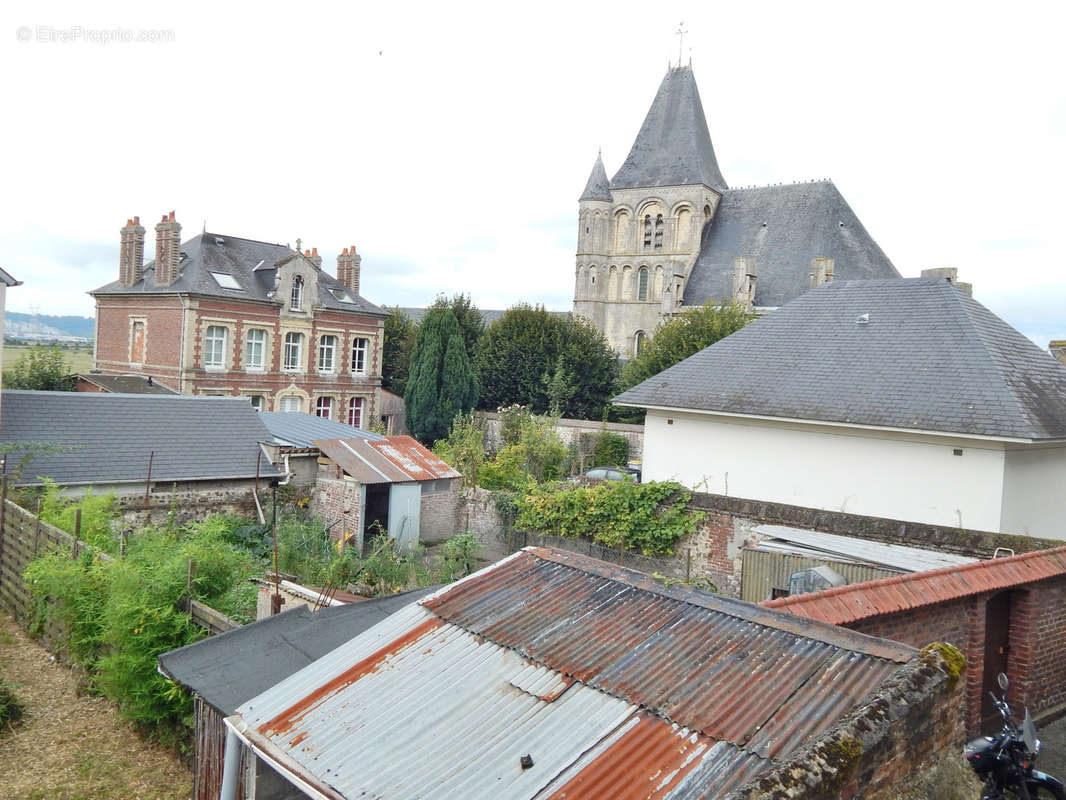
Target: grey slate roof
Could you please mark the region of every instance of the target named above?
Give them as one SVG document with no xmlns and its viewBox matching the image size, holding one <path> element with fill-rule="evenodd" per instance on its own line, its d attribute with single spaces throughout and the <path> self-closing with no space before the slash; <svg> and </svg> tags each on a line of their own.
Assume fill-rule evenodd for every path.
<svg viewBox="0 0 1066 800">
<path fill-rule="evenodd" d="M 581 197 L 579 201 L 594 200 L 611 201 L 610 184 L 602 160 L 602 155 L 598 154 L 597 158 Z"/>
<path fill-rule="evenodd" d="M 239 706 L 411 603 L 432 592 L 434 588 L 425 588 L 312 612 L 307 606 L 284 612 L 160 655 L 157 660 L 163 674 L 199 696 L 224 717 L 233 714 Z"/>
<path fill-rule="evenodd" d="M 820 257 L 833 258 L 836 280 L 898 278 L 899 274 L 889 259 L 869 234 L 831 181 L 805 183 L 729 190 L 724 193 L 712 221 L 705 230 L 701 251 L 686 283 L 683 299 L 685 306 L 731 298 L 734 259 L 740 257 L 755 258 L 757 275 L 755 306 L 780 307 L 808 290 L 811 260 Z"/>
<path fill-rule="evenodd" d="M 15 279 L 4 269 L 0 268 L 0 282 L 9 287 L 22 285 L 22 282 Z"/>
<path fill-rule="evenodd" d="M 181 244 L 183 256 L 179 265 L 179 278 L 170 286 L 156 286 L 154 279 L 154 260 L 145 264 L 142 280 L 128 287 L 114 281 L 89 293 L 95 295 L 140 295 L 185 293 L 235 299 L 246 299 L 280 304 L 281 300 L 267 296 L 274 289 L 275 273 L 274 265 L 296 253 L 289 246 L 204 232 Z M 347 292 L 343 284 L 327 272 L 320 270 L 318 304 L 326 308 L 384 316 L 388 313 L 360 296 L 355 296 L 352 303 L 341 302 L 330 289 Z M 223 288 L 210 272 L 229 274 L 241 289 Z M 146 248 L 152 244 L 146 241 Z"/>
<path fill-rule="evenodd" d="M 663 80 L 626 160 L 611 181 L 611 189 L 662 186 L 704 184 L 720 192 L 728 188 L 718 166 L 694 75 L 689 66 L 669 69 Z"/>
<path fill-rule="evenodd" d="M 176 391 L 155 380 L 150 376 L 136 375 L 108 375 L 89 373 L 80 373 L 77 377 L 99 387 L 107 392 L 116 393 L 175 395 Z"/>
<path fill-rule="evenodd" d="M 152 452 L 152 482 L 255 478 L 260 443 L 271 436 L 246 398 L 69 392 L 2 391 L 0 442 L 47 442 L 69 447 L 70 451 L 36 455 L 22 465 L 20 485 L 37 483 L 37 476 L 49 477 L 61 485 L 94 485 L 146 481 L 149 456 Z M 264 454 L 259 463 L 260 478 L 281 476 Z M 23 456 L 17 451 L 9 455 L 8 473 L 13 473 Z"/>
<path fill-rule="evenodd" d="M 1066 438 L 1066 367 L 942 277 L 833 282 L 811 290 L 789 304 L 614 398 L 616 403 L 648 407 L 665 407 L 1038 440 Z M 869 314 L 868 324 L 856 324 L 862 314 Z"/>
<path fill-rule="evenodd" d="M 335 421 L 300 412 L 260 412 L 259 417 L 274 439 L 285 446 L 300 448 L 312 448 L 314 439 L 346 439 L 361 438 L 374 441 L 385 440 L 384 436 Z"/>
</svg>

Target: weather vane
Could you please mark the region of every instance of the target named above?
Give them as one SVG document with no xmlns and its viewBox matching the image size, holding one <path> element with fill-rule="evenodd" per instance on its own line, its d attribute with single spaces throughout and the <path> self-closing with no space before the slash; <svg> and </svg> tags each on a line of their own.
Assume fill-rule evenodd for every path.
<svg viewBox="0 0 1066 800">
<path fill-rule="evenodd" d="M 683 38 L 687 31 L 683 29 L 684 22 L 681 21 L 678 29 L 675 34 L 679 36 L 679 52 L 678 67 L 681 66 Z"/>
</svg>

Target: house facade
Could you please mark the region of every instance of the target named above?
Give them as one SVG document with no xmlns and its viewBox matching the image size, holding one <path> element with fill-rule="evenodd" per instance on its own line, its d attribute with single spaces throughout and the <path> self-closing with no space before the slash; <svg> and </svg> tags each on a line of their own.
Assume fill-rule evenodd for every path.
<svg viewBox="0 0 1066 800">
<path fill-rule="evenodd" d="M 385 311 L 359 296 L 360 258 L 354 246 L 337 256 L 337 277 L 324 272 L 318 250 L 293 250 L 287 246 L 205 232 L 181 243 L 181 227 L 172 211 L 156 225 L 156 258 L 144 265 L 145 230 L 136 216 L 122 228 L 118 280 L 92 292 L 96 302 L 95 370 L 104 375 L 142 375 L 183 394 L 245 396 L 257 410 L 300 411 L 362 427 L 380 416 L 381 360 Z"/>
<path fill-rule="evenodd" d="M 675 479 L 698 490 L 735 497 L 954 527 L 1066 540 L 1066 391 L 1066 368 L 943 277 L 837 282 L 824 285 L 615 398 L 615 403 L 646 408 L 643 479 Z"/>
<path fill-rule="evenodd" d="M 779 307 L 811 288 L 831 280 L 900 277 L 897 271 L 830 180 L 730 189 L 719 169 L 692 67 L 678 66 L 667 71 L 625 162 L 610 180 L 598 156 L 580 200 L 573 312 L 589 319 L 623 357 L 635 354 L 664 318 L 686 306 L 730 300 L 760 312 Z"/>
</svg>

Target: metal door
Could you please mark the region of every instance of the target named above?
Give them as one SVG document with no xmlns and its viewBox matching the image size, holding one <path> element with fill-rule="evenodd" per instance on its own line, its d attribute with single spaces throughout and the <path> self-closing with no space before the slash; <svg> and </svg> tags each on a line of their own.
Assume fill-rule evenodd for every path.
<svg viewBox="0 0 1066 800">
<path fill-rule="evenodd" d="M 419 540 L 421 485 L 417 483 L 406 483 L 402 484 L 392 484 L 390 490 L 389 515 L 389 537 L 395 541 L 397 547 L 403 549 L 412 549 Z"/>
</svg>

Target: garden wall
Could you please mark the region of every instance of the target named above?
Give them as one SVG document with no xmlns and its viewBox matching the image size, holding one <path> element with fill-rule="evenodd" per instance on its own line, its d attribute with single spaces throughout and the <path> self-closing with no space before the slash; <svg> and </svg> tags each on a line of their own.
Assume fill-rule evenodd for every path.
<svg viewBox="0 0 1066 800">
<path fill-rule="evenodd" d="M 604 430 L 624 436 L 629 443 L 629 461 L 638 461 L 642 460 L 644 429 L 643 425 L 619 423 L 605 423 L 596 421 L 569 419 L 559 419 L 555 425 L 556 432 L 565 447 L 575 445 L 580 454 L 590 459 L 598 437 Z M 493 412 L 476 412 L 485 422 L 485 447 L 490 452 L 498 452 L 502 447 L 500 414 Z"/>
</svg>

